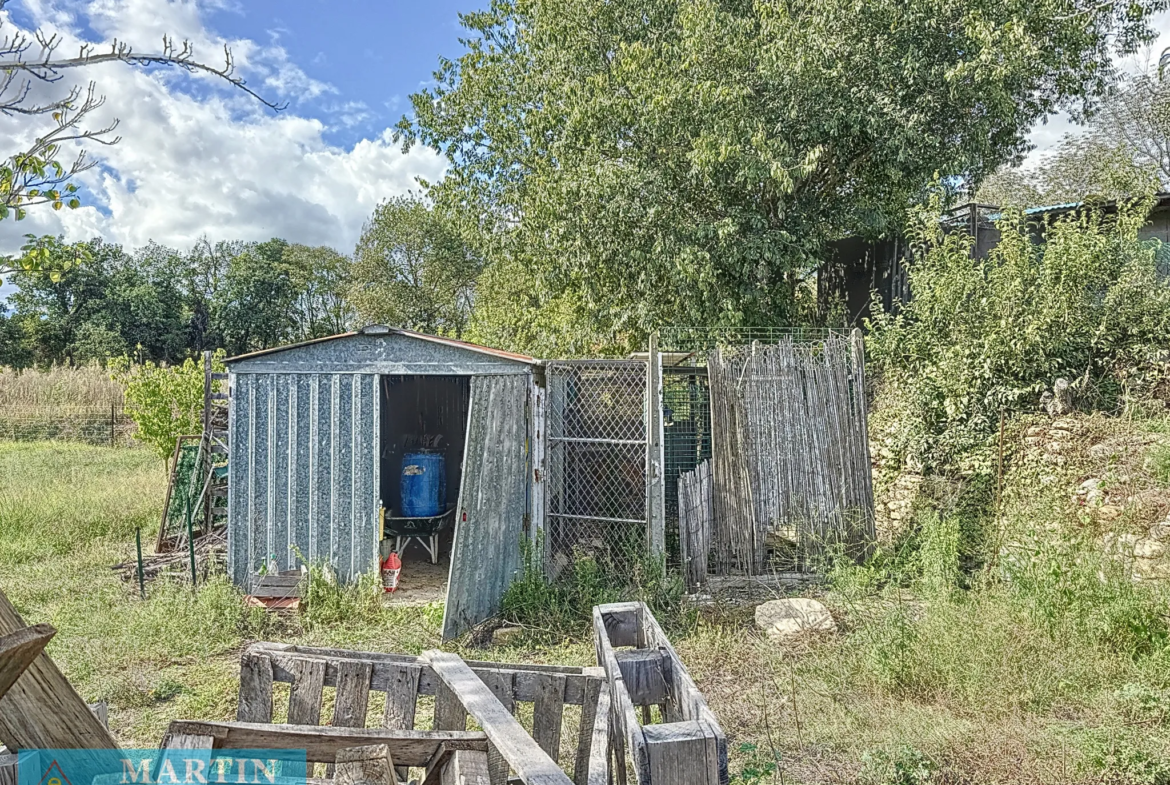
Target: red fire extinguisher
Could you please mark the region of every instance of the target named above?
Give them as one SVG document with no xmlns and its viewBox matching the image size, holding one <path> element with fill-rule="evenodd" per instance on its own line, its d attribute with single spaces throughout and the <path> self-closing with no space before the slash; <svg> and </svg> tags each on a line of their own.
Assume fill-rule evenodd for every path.
<svg viewBox="0 0 1170 785">
<path fill-rule="evenodd" d="M 382 563 L 381 568 L 382 583 L 385 592 L 393 592 L 397 589 L 402 565 L 401 559 L 396 552 L 392 551 Z"/>
</svg>

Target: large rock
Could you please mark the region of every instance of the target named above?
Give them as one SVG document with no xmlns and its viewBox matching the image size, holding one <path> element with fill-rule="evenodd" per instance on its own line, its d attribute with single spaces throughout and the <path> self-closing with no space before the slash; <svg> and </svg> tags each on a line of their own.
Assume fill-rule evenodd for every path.
<svg viewBox="0 0 1170 785">
<path fill-rule="evenodd" d="M 808 598 L 789 598 L 765 602 L 755 608 L 756 625 L 774 639 L 785 639 L 810 631 L 836 631 L 836 624 L 828 609 L 821 602 Z"/>
</svg>

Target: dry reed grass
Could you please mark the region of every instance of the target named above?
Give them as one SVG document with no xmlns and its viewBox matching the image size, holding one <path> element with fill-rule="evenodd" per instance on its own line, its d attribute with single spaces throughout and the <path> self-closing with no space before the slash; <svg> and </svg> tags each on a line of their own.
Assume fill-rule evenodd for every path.
<svg viewBox="0 0 1170 785">
<path fill-rule="evenodd" d="M 108 408 L 113 404 L 120 408 L 122 401 L 122 387 L 111 379 L 105 370 L 97 366 L 69 367 L 58 366 L 48 370 L 31 370 L 18 371 L 8 368 L 0 368 L 0 408 L 14 410 L 24 407 L 39 407 Z"/>
<path fill-rule="evenodd" d="M 94 444 L 128 444 L 134 425 L 123 413 L 123 394 L 121 385 L 111 379 L 105 370 L 97 366 L 71 367 L 58 366 L 47 370 L 17 370 L 0 367 L 0 440 L 25 441 L 47 440 L 84 442 Z"/>
</svg>

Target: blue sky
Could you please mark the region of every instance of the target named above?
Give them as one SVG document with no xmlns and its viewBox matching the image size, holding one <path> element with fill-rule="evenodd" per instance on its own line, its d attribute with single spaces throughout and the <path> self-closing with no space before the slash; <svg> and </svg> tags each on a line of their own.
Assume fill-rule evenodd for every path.
<svg viewBox="0 0 1170 785">
<path fill-rule="evenodd" d="M 441 0 L 376 2 L 303 0 L 250 0 L 235 7 L 211 12 L 209 22 L 228 35 L 262 41 L 275 37 L 288 52 L 290 58 L 312 77 L 333 85 L 339 93 L 320 98 L 312 105 L 296 110 L 315 116 L 325 116 L 332 109 L 350 102 L 363 104 L 365 117 L 351 126 L 333 126 L 327 137 L 336 144 L 350 145 L 395 123 L 409 108 L 408 96 L 430 81 L 441 55 L 453 58 L 461 53 L 458 14 L 487 5 L 473 0 Z"/>
<path fill-rule="evenodd" d="M 458 13 L 480 9 L 488 0 L 430 0 L 426 2 L 376 2 L 296 0 L 11 0 L 0 15 L 0 33 L 38 29 L 64 36 L 63 54 L 84 42 L 128 41 L 139 51 L 158 50 L 163 34 L 192 41 L 201 60 L 218 65 L 224 43 L 232 48 L 240 73 L 263 96 L 289 106 L 276 114 L 219 80 L 170 69 L 129 68 L 115 64 L 90 68 L 76 76 L 79 83 L 92 78 L 109 100 L 93 124 L 117 118 L 122 142 L 111 148 L 96 148 L 102 164 L 81 176 L 85 206 L 74 211 L 33 210 L 24 222 L 0 222 L 0 254 L 16 251 L 26 233 L 59 233 L 74 241 L 98 235 L 134 248 L 153 240 L 173 247 L 186 248 L 201 238 L 259 240 L 275 237 L 351 252 L 366 218 L 381 200 L 417 189 L 417 179 L 440 179 L 446 162 L 432 151 L 416 149 L 404 154 L 391 137 L 393 127 L 410 108 L 409 95 L 430 83 L 441 56 L 458 57 L 463 51 Z M 0 140 L 29 139 L 42 130 L 36 119 L 0 116 Z M 51 97 L 54 88 L 36 84 L 37 98 Z"/>
</svg>

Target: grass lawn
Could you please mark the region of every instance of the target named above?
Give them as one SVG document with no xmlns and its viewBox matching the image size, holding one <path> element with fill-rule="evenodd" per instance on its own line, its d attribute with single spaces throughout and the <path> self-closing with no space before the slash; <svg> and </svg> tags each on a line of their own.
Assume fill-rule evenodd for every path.
<svg viewBox="0 0 1170 785">
<path fill-rule="evenodd" d="M 763 639 L 753 628 L 750 610 L 719 608 L 682 616 L 671 636 L 731 739 L 733 774 L 738 782 L 785 783 L 1065 782 L 1170 783 L 1170 660 L 1163 594 L 1086 570 L 1072 570 L 1055 550 L 1043 571 L 1021 572 L 1012 584 L 923 582 L 921 569 L 914 580 L 889 581 L 889 566 L 841 570 L 825 599 L 838 617 L 843 632 L 780 645 Z M 150 583 L 146 602 L 109 567 L 133 557 L 135 527 L 141 527 L 149 549 L 160 515 L 165 479 L 162 463 L 146 451 L 47 443 L 0 443 L 0 585 L 29 623 L 50 622 L 60 630 L 48 651 L 87 700 L 109 700 L 112 730 L 125 746 L 156 746 L 171 718 L 230 719 L 235 713 L 239 651 L 250 641 L 263 640 L 411 653 L 439 646 L 440 606 L 403 609 L 356 602 L 354 612 L 328 621 L 283 620 L 243 610 L 237 590 L 218 578 L 193 593 L 182 581 Z M 592 664 L 592 646 L 584 631 L 558 643 L 458 651 L 476 659 Z M 1011 503 L 1021 518 L 1040 516 L 1044 495 L 1022 478 L 1019 486 L 1030 491 Z M 1151 477 L 1164 473 L 1164 453 L 1151 453 Z M 941 533 L 921 548 L 946 548 Z M 767 768 L 778 754 L 779 770 Z"/>
</svg>

